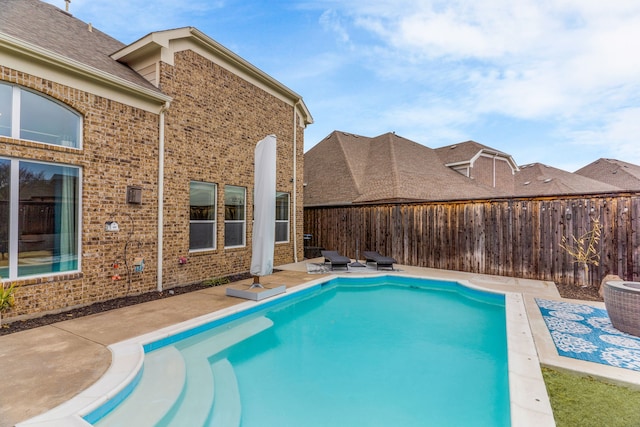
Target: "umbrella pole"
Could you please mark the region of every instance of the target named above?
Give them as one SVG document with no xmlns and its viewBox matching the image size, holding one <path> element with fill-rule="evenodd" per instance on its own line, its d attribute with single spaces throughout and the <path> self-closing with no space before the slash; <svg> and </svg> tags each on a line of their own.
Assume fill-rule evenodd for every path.
<svg viewBox="0 0 640 427">
<path fill-rule="evenodd" d="M 255 275 L 254 277 L 253 275 L 253 282 L 251 286 L 250 285 L 250 289 L 257 288 L 263 288 L 263 287 L 260 283 L 260 276 Z"/>
</svg>

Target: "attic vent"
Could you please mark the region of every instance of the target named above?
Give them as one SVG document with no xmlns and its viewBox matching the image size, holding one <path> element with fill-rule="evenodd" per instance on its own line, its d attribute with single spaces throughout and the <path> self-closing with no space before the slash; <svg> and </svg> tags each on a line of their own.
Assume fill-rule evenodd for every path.
<svg viewBox="0 0 640 427">
<path fill-rule="evenodd" d="M 449 148 L 452 149 L 458 148 L 457 147 L 457 145 L 453 145 Z"/>
<path fill-rule="evenodd" d="M 548 178 L 546 179 L 542 182 L 547 183 L 552 181 L 552 178 Z"/>
<path fill-rule="evenodd" d="M 523 185 L 529 185 L 530 183 L 530 181 L 526 181 L 526 183 L 525 181 Z"/>
</svg>

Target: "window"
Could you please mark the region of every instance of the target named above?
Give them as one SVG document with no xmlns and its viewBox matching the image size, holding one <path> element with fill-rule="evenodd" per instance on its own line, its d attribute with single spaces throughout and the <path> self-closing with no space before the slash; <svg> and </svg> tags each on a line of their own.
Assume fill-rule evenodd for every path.
<svg viewBox="0 0 640 427">
<path fill-rule="evenodd" d="M 80 168 L 51 164 L 31 162 L 14 159 L 0 159 L 0 276 L 13 280 L 21 277 L 79 270 L 79 229 L 80 213 L 79 186 Z"/>
<path fill-rule="evenodd" d="M 190 227 L 189 250 L 207 250 L 216 248 L 216 215 L 217 185 L 203 182 L 190 182 Z"/>
<path fill-rule="evenodd" d="M 225 247 L 238 247 L 245 246 L 246 212 L 246 191 L 244 187 L 229 186 L 225 186 L 224 196 L 225 200 Z"/>
<path fill-rule="evenodd" d="M 289 241 L 289 193 L 277 192 L 276 197 L 276 215 L 275 243 L 285 243 Z"/>
<path fill-rule="evenodd" d="M 13 91 L 12 86 L 0 83 L 0 136 L 11 137 L 12 114 L 12 95 Z"/>
<path fill-rule="evenodd" d="M 63 105 L 52 99 L 40 94 L 23 89 L 17 86 L 0 83 L 0 135 L 14 138 L 28 140 L 50 144 L 77 148 L 81 147 L 81 137 L 82 121 L 80 115 Z"/>
</svg>

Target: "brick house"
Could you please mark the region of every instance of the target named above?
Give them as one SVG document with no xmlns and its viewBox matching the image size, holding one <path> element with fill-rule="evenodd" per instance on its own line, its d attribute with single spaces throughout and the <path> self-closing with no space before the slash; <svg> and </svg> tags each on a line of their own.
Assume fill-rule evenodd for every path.
<svg viewBox="0 0 640 427">
<path fill-rule="evenodd" d="M 4 281 L 21 284 L 14 308 L 2 317 L 32 316 L 126 295 L 159 290 L 248 271 L 251 259 L 253 152 L 256 143 L 269 134 L 275 134 L 278 142 L 275 265 L 302 259 L 303 169 L 304 129 L 313 119 L 299 95 L 196 29 L 190 27 L 152 33 L 127 46 L 52 5 L 35 0 L 4 0 L 0 17 L 0 275 Z"/>
</svg>

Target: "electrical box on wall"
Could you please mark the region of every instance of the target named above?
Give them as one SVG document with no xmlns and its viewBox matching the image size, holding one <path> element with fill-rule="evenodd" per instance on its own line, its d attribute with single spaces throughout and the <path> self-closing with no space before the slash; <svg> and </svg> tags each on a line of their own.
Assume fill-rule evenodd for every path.
<svg viewBox="0 0 640 427">
<path fill-rule="evenodd" d="M 127 192 L 126 199 L 127 203 L 132 204 L 141 204 L 142 202 L 142 187 L 136 186 L 127 186 Z"/>
<path fill-rule="evenodd" d="M 118 232 L 119 230 L 119 224 L 115 221 L 107 221 L 105 224 L 105 231 L 112 232 Z"/>
</svg>

